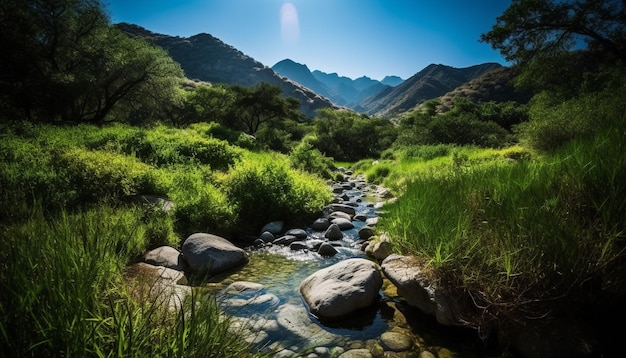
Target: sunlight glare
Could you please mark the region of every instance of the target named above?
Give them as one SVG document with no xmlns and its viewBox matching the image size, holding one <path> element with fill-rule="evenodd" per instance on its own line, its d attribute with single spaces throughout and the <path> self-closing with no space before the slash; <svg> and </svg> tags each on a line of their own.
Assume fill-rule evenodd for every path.
<svg viewBox="0 0 626 358">
<path fill-rule="evenodd" d="M 287 2 L 282 5 L 280 10 L 281 32 L 281 36 L 283 41 L 288 44 L 294 44 L 298 41 L 300 33 L 298 14 L 295 6 L 291 2 Z"/>
</svg>

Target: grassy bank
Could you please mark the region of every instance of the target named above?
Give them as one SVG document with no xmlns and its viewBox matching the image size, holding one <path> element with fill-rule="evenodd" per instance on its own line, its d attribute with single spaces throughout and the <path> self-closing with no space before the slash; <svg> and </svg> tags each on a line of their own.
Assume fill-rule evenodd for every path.
<svg viewBox="0 0 626 358">
<path fill-rule="evenodd" d="M 100 127 L 85 125 L 63 127 L 23 123 L 3 126 L 0 138 L 0 258 L 3 268 L 0 278 L 0 348 L 14 356 L 51 356 L 214 357 L 254 355 L 243 339 L 229 329 L 228 318 L 220 313 L 214 300 L 197 290 L 182 307 L 173 311 L 161 302 L 142 299 L 135 294 L 137 282 L 131 284 L 125 272 L 129 265 L 139 260 L 147 250 L 163 245 L 178 247 L 190 233 L 201 231 L 220 234 L 233 241 L 248 233 L 257 234 L 262 224 L 277 219 L 294 222 L 318 213 L 331 197 L 325 181 L 293 166 L 291 158 L 272 152 L 252 151 L 240 146 L 236 136 L 230 140 L 216 138 L 225 131 L 212 124 L 197 124 L 184 128 L 157 126 L 146 128 L 117 125 Z M 175 205 L 168 213 L 156 206 L 136 205 L 138 195 L 149 195 L 170 199 Z"/>
<path fill-rule="evenodd" d="M 573 129 L 552 140 L 560 141 L 557 149 L 536 151 L 526 144 L 498 150 L 444 145 L 397 149 L 389 152 L 374 164 L 371 160 L 357 163 L 354 168 L 393 190 L 398 197 L 397 202 L 386 207 L 379 229 L 390 234 L 397 252 L 423 257 L 450 288 L 470 295 L 480 315 L 467 317 L 469 324 L 484 328 L 508 322 L 552 316 L 571 309 L 583 309 L 590 313 L 626 298 L 626 270 L 623 265 L 626 246 L 626 185 L 622 178 L 626 177 L 626 117 L 615 106 L 599 107 L 620 97 L 605 95 L 602 100 L 563 104 L 553 110 L 552 115 L 571 119 L 566 125 L 584 127 L 584 134 Z M 548 127 L 551 134 L 566 122 L 548 120 L 540 124 L 532 122 L 526 135 L 547 143 L 551 138 L 541 138 L 540 126 Z M 588 107 L 604 108 L 593 116 Z M 566 107 L 570 115 L 561 113 Z"/>
</svg>

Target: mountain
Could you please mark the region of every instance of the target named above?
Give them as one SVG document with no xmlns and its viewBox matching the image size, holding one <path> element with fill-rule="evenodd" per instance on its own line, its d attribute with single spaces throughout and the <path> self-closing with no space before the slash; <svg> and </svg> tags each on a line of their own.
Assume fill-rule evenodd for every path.
<svg viewBox="0 0 626 358">
<path fill-rule="evenodd" d="M 469 98 L 471 102 L 478 103 L 491 101 L 500 102 L 505 102 L 512 101 L 524 104 L 528 102 L 532 96 L 532 94 L 518 89 L 510 82 L 517 74 L 513 68 L 507 67 L 501 67 L 483 74 L 445 94 L 439 98 L 441 103 L 437 108 L 437 112 L 445 112 L 451 109 L 456 99 L 462 97 Z"/>
<path fill-rule="evenodd" d="M 314 91 L 327 98 L 337 105 L 347 107 L 358 111 L 361 109 L 360 102 L 364 99 L 370 97 L 387 88 L 388 86 L 378 81 L 365 76 L 353 80 L 353 79 L 333 73 L 329 74 L 318 70 L 311 72 L 307 66 L 293 61 L 289 59 L 285 59 L 275 64 L 272 68 L 274 71 Z M 394 78 L 391 75 L 387 78 Z"/>
<path fill-rule="evenodd" d="M 401 84 L 404 80 L 398 76 L 387 76 L 381 80 L 381 83 L 388 86 L 395 87 Z"/>
<path fill-rule="evenodd" d="M 456 68 L 439 64 L 432 64 L 430 65 L 395 87 L 388 87 L 384 90 L 366 99 L 360 103 L 362 108 L 365 113 L 382 117 L 389 117 L 409 110 L 413 108 L 417 105 L 429 99 L 437 98 L 483 74 L 501 67 L 501 65 L 496 63 L 486 63 L 478 65 L 464 68 Z"/>
<path fill-rule="evenodd" d="M 208 34 L 203 33 L 189 37 L 176 37 L 155 33 L 136 25 L 125 23 L 115 25 L 129 36 L 143 39 L 166 50 L 173 59 L 180 64 L 188 78 L 214 83 L 222 83 L 232 85 L 253 86 L 261 82 L 267 82 L 281 87 L 285 96 L 297 98 L 300 102 L 300 108 L 307 117 L 314 117 L 316 109 L 331 107 L 336 107 L 332 102 L 306 87 L 280 76 L 270 68 Z"/>
</svg>

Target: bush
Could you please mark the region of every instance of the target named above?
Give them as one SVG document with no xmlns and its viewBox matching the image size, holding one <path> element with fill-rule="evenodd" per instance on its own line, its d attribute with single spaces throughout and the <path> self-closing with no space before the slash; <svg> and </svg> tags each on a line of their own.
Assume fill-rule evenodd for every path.
<svg viewBox="0 0 626 358">
<path fill-rule="evenodd" d="M 272 220 L 294 221 L 318 213 L 331 198 L 330 191 L 327 185 L 317 177 L 299 170 L 290 169 L 286 162 L 269 156 L 257 161 L 245 161 L 232 169 L 224 179 L 223 185 L 228 197 L 237 207 L 238 211 L 239 225 L 254 231 L 260 229 L 262 225 Z"/>
<path fill-rule="evenodd" d="M 203 166 L 179 166 L 168 168 L 171 185 L 168 194 L 170 198 L 175 204 L 176 230 L 183 238 L 195 232 L 205 232 L 209 231 L 217 233 L 230 229 L 236 221 L 236 213 L 235 208 L 228 200 L 225 194 L 211 183 L 215 180 L 209 167 Z"/>
<path fill-rule="evenodd" d="M 152 167 L 133 157 L 104 151 L 91 151 L 76 147 L 67 150 L 59 155 L 55 164 L 68 184 L 67 190 L 74 194 L 77 203 L 93 203 L 110 198 L 117 199 L 136 194 L 164 194 L 165 188 L 159 183 L 159 179 Z"/>
<path fill-rule="evenodd" d="M 303 140 L 290 151 L 289 158 L 289 162 L 293 168 L 309 172 L 310 173 L 316 174 L 326 179 L 332 178 L 331 168 L 333 168 L 332 159 L 324 156 L 320 151 L 315 149 L 308 141 Z"/>
</svg>

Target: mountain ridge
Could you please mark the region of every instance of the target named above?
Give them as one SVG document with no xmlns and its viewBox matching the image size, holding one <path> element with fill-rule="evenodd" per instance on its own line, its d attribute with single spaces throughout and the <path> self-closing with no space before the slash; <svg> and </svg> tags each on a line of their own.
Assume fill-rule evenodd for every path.
<svg viewBox="0 0 626 358">
<path fill-rule="evenodd" d="M 300 101 L 300 109 L 306 116 L 311 118 L 315 116 L 317 110 L 323 108 L 339 108 L 333 102 L 315 92 L 293 81 L 285 79 L 270 68 L 249 56 L 209 34 L 203 33 L 187 37 L 181 37 L 155 33 L 137 25 L 126 23 L 117 23 L 116 27 L 129 36 L 143 39 L 148 42 L 164 49 L 175 61 L 179 63 L 188 78 L 211 83 L 221 83 L 232 85 L 253 86 L 263 82 L 280 86 L 283 91 L 283 95 L 296 98 Z"/>
</svg>

